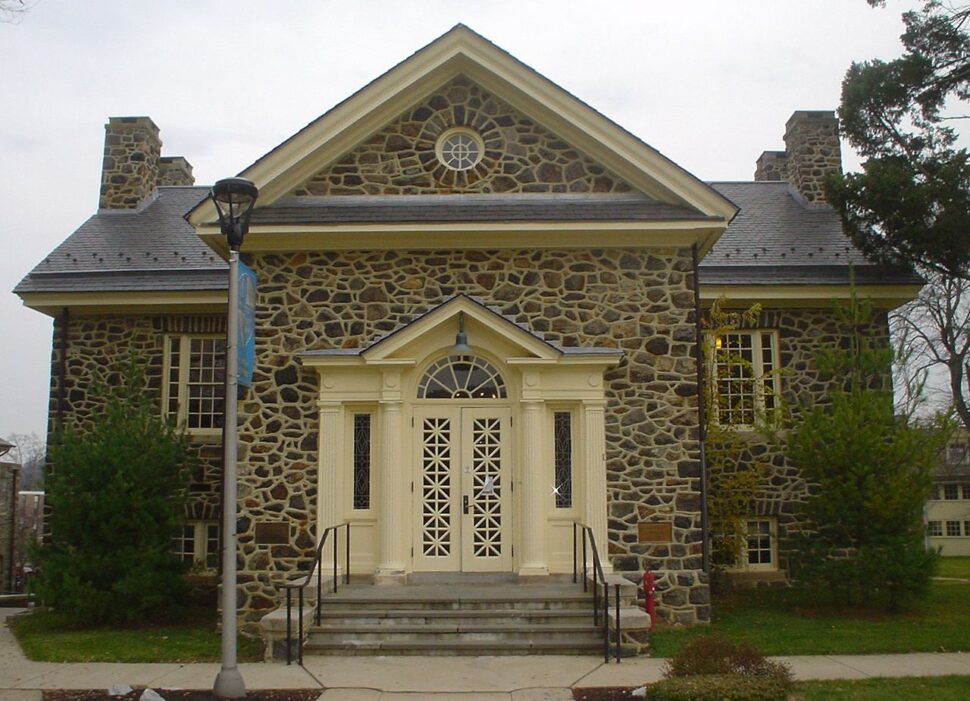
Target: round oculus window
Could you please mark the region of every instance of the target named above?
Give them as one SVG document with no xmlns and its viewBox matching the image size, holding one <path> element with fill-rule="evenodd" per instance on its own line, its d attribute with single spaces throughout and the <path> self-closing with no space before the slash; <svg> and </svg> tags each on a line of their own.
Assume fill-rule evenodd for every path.
<svg viewBox="0 0 970 701">
<path fill-rule="evenodd" d="M 484 144 L 480 136 L 475 132 L 466 128 L 454 128 L 447 131 L 439 138 L 436 149 L 439 161 L 449 169 L 460 171 L 471 169 L 481 161 L 484 150 Z"/>
</svg>

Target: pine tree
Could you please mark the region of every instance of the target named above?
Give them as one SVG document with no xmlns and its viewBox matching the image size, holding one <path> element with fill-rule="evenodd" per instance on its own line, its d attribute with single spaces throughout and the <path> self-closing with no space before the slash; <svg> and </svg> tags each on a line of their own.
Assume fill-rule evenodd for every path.
<svg viewBox="0 0 970 701">
<path fill-rule="evenodd" d="M 34 586 L 42 602 L 81 624 L 115 621 L 140 621 L 165 611 L 182 598 L 184 565 L 172 554 L 172 542 L 183 521 L 190 454 L 183 434 L 159 415 L 157 396 L 147 389 L 144 370 L 132 358 L 118 386 L 97 388 L 104 402 L 90 430 L 68 429 L 59 434 L 51 447 L 52 470 L 47 483 L 48 502 L 51 506 L 50 541 L 37 549 L 39 571 Z"/>
</svg>

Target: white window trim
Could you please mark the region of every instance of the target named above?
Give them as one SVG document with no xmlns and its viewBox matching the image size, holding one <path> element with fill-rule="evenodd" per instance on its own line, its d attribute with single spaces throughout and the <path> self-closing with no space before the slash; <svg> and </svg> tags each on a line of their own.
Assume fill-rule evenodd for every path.
<svg viewBox="0 0 970 701">
<path fill-rule="evenodd" d="M 754 522 L 767 522 L 769 526 L 769 534 L 771 553 L 771 560 L 767 563 L 757 563 L 753 564 L 748 561 L 748 551 L 747 532 L 743 535 L 741 552 L 739 556 L 739 562 L 730 571 L 747 572 L 753 572 L 778 571 L 777 532 L 777 520 L 772 517 L 747 517 L 745 521 L 745 527 L 747 531 L 748 524 Z"/>
<path fill-rule="evenodd" d="M 376 490 L 378 465 L 376 448 L 378 424 L 378 414 L 376 408 L 371 406 L 363 407 L 348 406 L 345 437 L 346 452 L 348 467 L 347 476 L 347 507 L 346 512 L 356 518 L 374 515 L 377 505 L 377 494 Z M 369 507 L 365 509 L 355 508 L 355 424 L 357 415 L 366 415 L 370 417 L 370 433 L 369 452 L 370 460 L 369 483 Z"/>
<path fill-rule="evenodd" d="M 779 337 L 777 330 L 760 328 L 758 329 L 741 329 L 728 331 L 725 335 L 738 334 L 750 336 L 751 340 L 755 389 L 754 396 L 754 412 L 756 417 L 767 417 L 765 406 L 765 376 L 762 355 L 762 334 L 769 334 L 772 339 L 772 363 L 773 387 L 772 392 L 775 397 L 776 408 L 781 400 Z M 720 396 L 718 388 L 717 339 L 716 334 L 708 334 L 710 353 L 708 367 L 711 389 L 710 395 L 713 405 L 710 409 L 713 413 L 714 423 L 721 426 L 743 429 L 751 429 L 755 426 L 751 424 L 721 424 L 719 405 Z"/>
<path fill-rule="evenodd" d="M 208 528 L 214 526 L 217 530 L 217 540 L 215 554 L 218 561 L 219 551 L 218 538 L 222 535 L 218 533 L 219 525 L 218 521 L 212 520 L 188 520 L 182 526 L 194 528 L 193 539 L 193 567 L 209 572 L 217 570 L 218 562 L 212 566 L 207 566 L 206 561 L 209 554 L 208 545 Z M 179 550 L 176 554 L 180 557 L 184 554 Z M 181 533 L 178 538 L 180 545 L 182 540 Z"/>
<path fill-rule="evenodd" d="M 183 360 L 190 358 L 189 344 L 191 339 L 225 340 L 225 335 L 215 334 L 175 333 L 164 336 L 164 357 L 162 391 L 162 409 L 164 417 L 172 416 L 169 410 L 170 400 L 170 380 L 171 358 L 170 347 L 173 339 L 178 339 L 180 360 L 178 386 L 179 395 L 178 400 L 178 413 L 174 418 L 178 426 L 185 427 L 186 433 L 191 436 L 211 436 L 218 437 L 222 435 L 222 428 L 192 428 L 187 426 L 188 404 L 187 400 L 189 368 L 189 363 Z"/>
</svg>

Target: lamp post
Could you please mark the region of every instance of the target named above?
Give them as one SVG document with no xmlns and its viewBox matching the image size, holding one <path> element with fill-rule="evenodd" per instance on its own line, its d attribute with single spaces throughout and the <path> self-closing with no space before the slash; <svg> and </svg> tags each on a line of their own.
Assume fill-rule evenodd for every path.
<svg viewBox="0 0 970 701">
<path fill-rule="evenodd" d="M 217 210 L 220 226 L 229 246 L 229 276 L 226 355 L 226 379 L 223 433 L 224 453 L 223 480 L 222 609 L 222 666 L 214 682 L 213 693 L 222 698 L 240 698 L 246 695 L 245 685 L 237 666 L 236 631 L 237 600 L 236 591 L 237 435 L 238 338 L 239 320 L 239 249 L 248 230 L 252 210 L 258 195 L 258 188 L 248 180 L 240 178 L 228 178 L 216 182 L 211 191 L 210 196 Z"/>
</svg>

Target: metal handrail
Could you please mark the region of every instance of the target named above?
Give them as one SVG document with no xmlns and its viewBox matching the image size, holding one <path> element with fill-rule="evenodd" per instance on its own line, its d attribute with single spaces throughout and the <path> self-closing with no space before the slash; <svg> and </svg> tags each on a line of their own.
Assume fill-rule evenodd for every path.
<svg viewBox="0 0 970 701">
<path fill-rule="evenodd" d="M 350 571 L 350 522 L 344 522 L 324 529 L 316 549 L 314 559 L 309 571 L 302 580 L 289 581 L 277 586 L 286 590 L 286 637 L 287 665 L 291 665 L 292 657 L 291 653 L 292 625 L 291 621 L 292 607 L 292 590 L 298 590 L 298 636 L 297 640 L 298 656 L 298 664 L 303 665 L 303 623 L 304 591 L 316 570 L 317 596 L 315 615 L 315 622 L 319 627 L 321 618 L 320 602 L 322 585 L 322 572 L 321 563 L 323 550 L 331 531 L 334 535 L 332 564 L 333 580 L 333 594 L 338 591 L 337 561 L 338 541 L 338 529 L 346 527 L 345 542 L 345 567 L 344 582 L 349 585 Z"/>
<path fill-rule="evenodd" d="M 609 611 L 610 601 L 609 586 L 606 580 L 597 548 L 594 534 L 590 526 L 577 521 L 573 523 L 573 583 L 577 583 L 578 569 L 578 563 L 577 530 L 582 532 L 582 569 L 583 591 L 588 592 L 588 578 L 587 539 L 592 556 L 593 584 L 593 609 L 594 625 L 599 625 L 599 585 L 603 586 L 603 604 L 604 662 L 609 663 L 610 657 L 609 639 L 610 635 L 609 622 Z M 615 610 L 616 626 L 615 659 L 618 664 L 621 658 L 620 584 L 615 584 Z"/>
</svg>

